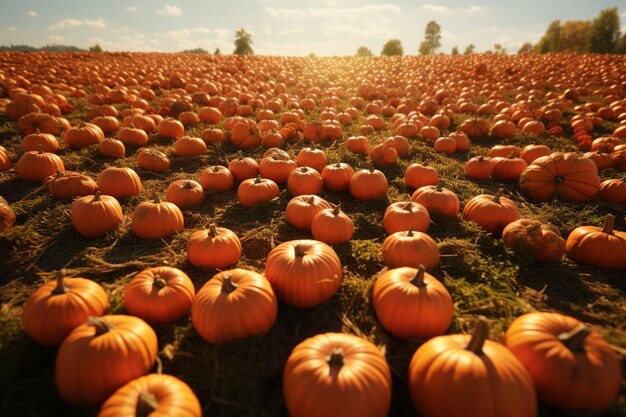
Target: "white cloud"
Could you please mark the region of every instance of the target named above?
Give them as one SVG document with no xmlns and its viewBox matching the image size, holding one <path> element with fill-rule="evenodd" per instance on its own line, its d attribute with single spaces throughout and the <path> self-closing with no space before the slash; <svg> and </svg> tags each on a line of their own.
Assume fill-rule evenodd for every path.
<svg viewBox="0 0 626 417">
<path fill-rule="evenodd" d="M 449 31 L 445 30 L 441 30 L 441 35 L 443 39 L 447 39 L 453 41 L 457 41 L 463 38 L 460 37 L 455 35 Z"/>
<path fill-rule="evenodd" d="M 329 7 L 319 8 L 303 8 L 299 9 L 293 8 L 279 8 L 267 7 L 265 10 L 270 16 L 278 18 L 315 17 L 331 17 L 329 18 L 339 17 L 344 18 L 351 15 L 373 13 L 393 13 L 398 14 L 401 10 L 399 6 L 387 3 L 379 5 L 373 4 L 369 4 L 359 7 L 339 8 L 335 6 L 335 3 L 329 3 Z"/>
<path fill-rule="evenodd" d="M 70 27 L 76 27 L 83 26 L 103 29 L 106 28 L 106 24 L 103 18 L 99 18 L 95 20 L 85 19 L 87 20 L 82 20 L 67 18 L 59 21 L 49 27 L 49 30 L 55 30 L 62 29 Z"/>
<path fill-rule="evenodd" d="M 137 10 L 137 6 L 126 6 L 125 9 L 126 10 L 130 12 L 135 12 Z"/>
<path fill-rule="evenodd" d="M 467 13 L 475 13 L 482 12 L 484 9 L 484 7 L 475 5 L 471 5 L 470 7 L 464 10 Z"/>
<path fill-rule="evenodd" d="M 231 31 L 227 29 L 222 29 L 218 28 L 213 30 L 216 33 L 217 37 L 221 39 L 229 37 L 231 35 Z"/>
<path fill-rule="evenodd" d="M 38 15 L 36 11 L 33 11 L 31 10 L 27 12 L 27 16 L 32 17 L 37 17 Z"/>
<path fill-rule="evenodd" d="M 52 35 L 47 38 L 52 42 L 57 43 L 59 43 L 65 41 L 65 37 L 61 36 Z"/>
<path fill-rule="evenodd" d="M 431 12 L 440 13 L 451 13 L 452 11 L 451 9 L 446 6 L 441 5 L 425 4 L 422 7 L 423 10 Z"/>
<path fill-rule="evenodd" d="M 334 25 L 327 25 L 321 28 L 321 32 L 326 36 L 334 36 L 341 35 L 354 40 L 361 40 L 385 38 L 394 36 L 395 32 L 391 29 L 382 26 L 378 27 L 374 26 L 350 26 L 342 23 Z"/>
<path fill-rule="evenodd" d="M 273 17 L 285 17 L 290 18 L 299 17 L 303 17 L 307 16 L 306 10 L 302 9 L 283 9 L 285 8 L 278 9 L 271 7 L 265 9 L 268 14 Z"/>
<path fill-rule="evenodd" d="M 182 12 L 180 8 L 174 5 L 165 5 L 163 8 L 158 11 L 157 12 L 158 15 L 165 16 L 181 16 Z"/>
<path fill-rule="evenodd" d="M 288 35 L 302 33 L 304 32 L 304 28 L 302 26 L 296 25 L 290 25 L 275 32 L 279 35 Z"/>
<path fill-rule="evenodd" d="M 165 33 L 165 37 L 170 39 L 179 40 L 185 39 L 196 38 L 196 35 L 213 35 L 220 39 L 224 39 L 230 34 L 230 30 L 217 28 L 218 29 L 211 29 L 204 27 L 198 27 L 194 28 L 185 28 L 178 30 L 171 30 Z M 250 31 L 247 32 L 251 33 Z"/>
</svg>

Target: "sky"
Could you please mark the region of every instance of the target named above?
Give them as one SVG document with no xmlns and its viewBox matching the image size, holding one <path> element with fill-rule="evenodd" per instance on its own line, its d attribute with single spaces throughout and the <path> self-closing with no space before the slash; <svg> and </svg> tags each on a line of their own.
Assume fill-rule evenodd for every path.
<svg viewBox="0 0 626 417">
<path fill-rule="evenodd" d="M 622 33 L 626 32 L 626 0 L 531 0 L 520 1 L 476 0 L 452 0 L 436 1 L 398 0 L 374 1 L 334 0 L 111 0 L 104 1 L 84 0 L 0 0 L 0 45 L 24 44 L 38 47 L 55 43 L 86 48 L 97 43 L 107 51 L 151 51 L 174 52 L 200 47 L 212 52 L 218 47 L 222 53 L 233 53 L 234 32 L 242 27 L 252 34 L 254 54 L 303 56 L 313 53 L 319 56 L 353 55 L 359 46 L 366 46 L 378 55 L 385 42 L 393 38 L 401 40 L 405 55 L 417 54 L 427 23 L 434 19 L 441 27 L 441 48 L 437 51 L 448 53 L 456 45 L 462 52 L 468 44 L 475 44 L 477 53 L 492 49 L 496 42 L 514 54 L 524 42 L 536 43 L 552 20 L 586 20 L 594 18 L 604 8 L 617 7 L 621 20 Z"/>
</svg>

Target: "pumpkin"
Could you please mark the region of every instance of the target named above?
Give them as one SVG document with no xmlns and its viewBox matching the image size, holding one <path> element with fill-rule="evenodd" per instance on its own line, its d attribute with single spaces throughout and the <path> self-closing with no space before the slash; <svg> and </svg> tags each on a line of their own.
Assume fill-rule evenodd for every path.
<svg viewBox="0 0 626 417">
<path fill-rule="evenodd" d="M 623 205 L 626 205 L 626 177 L 619 179 L 609 179 L 601 183 L 599 190 L 599 194 L 602 199 L 606 201 Z"/>
<path fill-rule="evenodd" d="M 372 291 L 372 303 L 378 319 L 386 330 L 395 337 L 401 339 L 426 339 L 445 334 L 453 319 L 453 301 L 447 289 L 433 276 L 425 272 L 424 266 L 420 265 L 417 269 L 409 267 L 404 267 L 387 270 L 377 278 Z"/>
<path fill-rule="evenodd" d="M 323 190 L 323 181 L 319 172 L 312 168 L 303 165 L 302 167 L 292 170 L 287 179 L 287 188 L 292 196 L 318 194 Z"/>
<path fill-rule="evenodd" d="M 469 118 L 462 122 L 458 129 L 460 131 L 466 134 L 470 140 L 475 140 L 480 139 L 488 135 L 490 131 L 490 126 L 487 120 L 476 117 L 474 118 Z"/>
<path fill-rule="evenodd" d="M 358 200 L 377 200 L 385 198 L 387 194 L 388 182 L 385 174 L 378 170 L 372 169 L 363 169 L 355 173 L 351 178 L 349 184 L 349 190 L 351 195 Z"/>
<path fill-rule="evenodd" d="M 270 330 L 276 321 L 277 313 L 277 300 L 271 285 L 262 275 L 254 271 L 239 268 L 220 272 L 202 286 L 195 298 L 192 309 L 192 322 L 195 329 L 202 338 L 213 344 L 223 343 L 249 336 L 265 334 Z"/>
<path fill-rule="evenodd" d="M 87 322 L 75 328 L 62 343 L 57 354 L 55 368 L 55 380 L 57 389 L 62 399 L 72 405 L 99 405 L 119 388 L 128 382 L 147 373 L 153 365 L 157 354 L 157 338 L 153 329 L 139 318 L 125 315 L 107 315 L 102 317 L 90 317 Z"/>
<path fill-rule="evenodd" d="M 383 263 L 390 268 L 409 267 L 418 268 L 421 264 L 428 270 L 434 268 L 439 264 L 440 256 L 439 250 L 435 241 L 429 236 L 422 232 L 416 232 L 410 229 L 407 231 L 400 231 L 387 236 L 383 243 L 382 247 Z"/>
<path fill-rule="evenodd" d="M 169 118 L 167 118 L 160 122 L 157 128 L 159 136 L 166 138 L 175 139 L 183 137 L 185 132 L 185 127 L 180 121 Z"/>
<path fill-rule="evenodd" d="M 298 154 L 296 158 L 296 163 L 299 168 L 304 166 L 314 168 L 320 174 L 322 170 L 328 163 L 326 155 L 322 150 L 315 148 L 303 148 Z"/>
<path fill-rule="evenodd" d="M 335 251 L 325 243 L 314 240 L 291 240 L 280 244 L 271 250 L 266 259 L 265 270 L 265 275 L 274 289 L 279 300 L 293 307 L 300 308 L 312 308 L 330 299 L 336 292 L 341 284 L 342 276 L 342 268 L 341 263 Z"/>
<path fill-rule="evenodd" d="M 512 154 L 507 157 L 493 157 L 492 160 L 493 169 L 492 176 L 497 179 L 504 180 L 519 180 L 519 177 L 529 164 L 523 159 L 518 157 L 514 157 Z"/>
<path fill-rule="evenodd" d="M 166 190 L 166 195 L 167 201 L 173 203 L 181 209 L 199 206 L 203 203 L 205 197 L 203 187 L 197 181 L 191 180 L 178 180 L 171 183 Z"/>
<path fill-rule="evenodd" d="M 612 168 L 615 166 L 617 161 L 614 158 L 612 154 L 604 152 L 599 152 L 593 151 L 595 152 L 587 152 L 580 158 L 589 159 L 595 163 L 598 170 L 599 171 Z"/>
<path fill-rule="evenodd" d="M 59 143 L 55 136 L 50 134 L 38 132 L 32 134 L 26 135 L 22 140 L 22 149 L 27 152 L 30 151 L 37 151 L 41 148 L 45 152 L 57 153 L 59 147 Z"/>
<path fill-rule="evenodd" d="M 117 198 L 121 198 L 139 195 L 142 189 L 142 186 L 140 178 L 134 170 L 130 168 L 126 168 L 108 167 L 99 173 L 97 182 L 99 190 L 103 194 L 112 196 Z"/>
<path fill-rule="evenodd" d="M 403 136 L 399 135 L 395 135 L 386 139 L 383 143 L 395 149 L 399 158 L 407 155 L 409 151 L 409 143 L 407 138 Z"/>
<path fill-rule="evenodd" d="M 522 151 L 515 145 L 496 145 L 491 148 L 489 152 L 489 156 L 493 158 L 498 157 L 506 158 L 510 156 L 515 157 L 519 157 Z"/>
<path fill-rule="evenodd" d="M 337 163 L 325 166 L 321 172 L 323 182 L 323 186 L 326 190 L 338 192 L 347 190 L 351 179 L 354 174 L 353 168 L 349 164 L 338 162 Z"/>
<path fill-rule="evenodd" d="M 323 209 L 331 208 L 330 204 L 327 201 L 316 195 L 301 195 L 293 198 L 289 201 L 286 207 L 285 214 L 286 222 L 300 230 L 310 230 L 313 218 Z"/>
<path fill-rule="evenodd" d="M 106 157 L 115 158 L 123 158 L 125 155 L 125 148 L 124 143 L 116 139 L 108 138 L 104 138 L 98 145 L 98 150 L 100 154 Z"/>
<path fill-rule="evenodd" d="M 502 190 L 499 190 L 496 195 L 482 194 L 474 197 L 467 202 L 463 211 L 463 220 L 476 222 L 481 228 L 490 233 L 498 233 L 502 231 L 505 226 L 519 218 L 519 212 L 516 203 L 512 200 L 506 197 L 502 196 Z"/>
<path fill-rule="evenodd" d="M 373 163 L 378 166 L 393 165 L 397 164 L 398 156 L 396 149 L 385 142 L 377 145 L 372 148 L 369 154 L 369 156 Z"/>
<path fill-rule="evenodd" d="M 5 148 L 0 146 L 0 172 L 8 170 L 12 168 L 13 164 Z M 42 149 L 43 151 L 43 145 L 41 145 Z"/>
<path fill-rule="evenodd" d="M 160 239 L 182 231 L 184 227 L 184 221 L 182 213 L 176 205 L 170 202 L 162 202 L 156 193 L 154 202 L 146 201 L 139 204 L 134 211 L 131 222 L 131 229 L 139 238 L 146 239 Z"/>
<path fill-rule="evenodd" d="M 469 159 L 465 166 L 465 171 L 468 177 L 475 179 L 488 179 L 492 175 L 494 167 L 491 158 L 480 155 Z"/>
<path fill-rule="evenodd" d="M 99 144 L 104 138 L 104 133 L 98 126 L 91 123 L 81 124 L 79 126 L 71 128 L 65 131 L 63 139 L 71 149 L 80 149 L 95 144 Z"/>
<path fill-rule="evenodd" d="M 144 148 L 138 152 L 138 157 L 137 161 L 139 166 L 140 167 L 148 171 L 155 172 L 161 172 L 170 169 L 171 165 L 171 162 L 167 156 L 162 152 L 156 149 L 152 148 Z"/>
<path fill-rule="evenodd" d="M 118 131 L 120 128 L 120 122 L 116 117 L 112 116 L 100 116 L 93 118 L 90 122 L 97 126 L 102 130 L 104 134 L 109 134 Z"/>
<path fill-rule="evenodd" d="M 311 230 L 313 238 L 319 241 L 332 245 L 345 243 L 351 240 L 354 230 L 354 226 L 352 220 L 337 205 L 333 208 L 323 209 L 316 214 L 311 223 Z"/>
<path fill-rule="evenodd" d="M 63 172 L 57 169 L 57 173 L 46 178 L 47 188 L 52 196 L 59 199 L 68 199 L 77 196 L 94 195 L 98 189 L 97 183 L 89 177 L 81 173 L 72 171 L 67 171 Z"/>
<path fill-rule="evenodd" d="M 413 163 L 406 168 L 404 175 L 404 182 L 409 187 L 415 189 L 430 185 L 436 185 L 440 179 L 435 168 L 430 166 Z"/>
<path fill-rule="evenodd" d="M 28 336 L 38 343 L 47 346 L 59 346 L 72 330 L 83 323 L 91 316 L 102 316 L 109 306 L 107 294 L 99 284 L 89 279 L 78 277 L 66 277 L 66 270 L 60 270 L 57 274 L 57 279 L 41 286 L 28 297 L 22 311 L 22 323 L 24 330 Z"/>
<path fill-rule="evenodd" d="M 297 168 L 296 162 L 282 155 L 272 155 L 274 156 L 264 157 L 259 164 L 259 173 L 261 177 L 269 179 L 278 184 L 286 183 L 291 172 Z"/>
<path fill-rule="evenodd" d="M 66 119 L 52 116 L 44 113 L 35 112 L 31 112 L 18 118 L 18 128 L 22 134 L 27 135 L 39 132 L 52 134 L 53 135 L 58 135 L 70 128 L 69 123 Z"/>
<path fill-rule="evenodd" d="M 436 139 L 433 145 L 435 151 L 440 153 L 451 154 L 456 151 L 456 141 L 452 138 L 446 136 Z"/>
<path fill-rule="evenodd" d="M 389 205 L 385 211 L 383 218 L 383 225 L 387 234 L 392 234 L 396 232 L 405 231 L 411 229 L 420 232 L 426 232 L 430 225 L 430 216 L 427 209 L 421 204 L 410 201 L 408 202 L 397 202 Z"/>
<path fill-rule="evenodd" d="M 439 336 L 429 340 L 418 348 L 410 361 L 408 383 L 411 397 L 419 415 L 427 417 L 449 417 L 472 416 L 497 417 L 503 416 L 514 417 L 537 417 L 537 400 L 533 381 L 523 366 L 505 346 L 487 339 L 489 328 L 485 320 L 481 319 L 471 336 L 458 334 Z"/>
<path fill-rule="evenodd" d="M 238 187 L 237 195 L 239 203 L 246 208 L 250 208 L 262 202 L 270 201 L 274 198 L 279 196 L 280 192 L 277 184 L 273 180 L 259 177 L 244 180 Z"/>
<path fill-rule="evenodd" d="M 94 195 L 89 195 L 78 198 L 72 202 L 71 209 L 71 214 L 72 224 L 79 234 L 86 237 L 97 237 L 104 236 L 107 232 L 117 228 L 123 218 L 122 209 L 118 201 L 114 197 L 107 195 L 101 195 L 98 190 Z"/>
<path fill-rule="evenodd" d="M 495 122 L 490 130 L 491 137 L 492 136 L 499 139 L 506 139 L 510 138 L 514 136 L 517 129 L 516 125 L 512 122 L 508 120 L 500 120 Z"/>
<path fill-rule="evenodd" d="M 149 323 L 154 324 L 161 324 L 174 322 L 184 317 L 191 307 L 195 294 L 194 285 L 188 276 L 182 271 L 176 268 L 161 266 L 146 269 L 134 276 L 127 286 L 124 292 L 124 308 L 129 314 L 139 317 Z"/>
<path fill-rule="evenodd" d="M 469 139 L 465 133 L 458 131 L 457 132 L 449 133 L 451 134 L 447 135 L 455 141 L 456 149 L 456 151 L 462 152 L 467 150 L 469 147 L 470 142 Z"/>
<path fill-rule="evenodd" d="M 124 127 L 118 131 L 118 139 L 126 145 L 135 146 L 139 147 L 144 146 L 148 144 L 149 137 L 145 130 L 139 128 L 132 125 L 133 126 Z"/>
<path fill-rule="evenodd" d="M 460 203 L 455 193 L 447 188 L 442 187 L 441 181 L 439 181 L 436 186 L 431 185 L 421 187 L 412 194 L 411 200 L 424 206 L 432 217 L 433 214 L 456 218 L 460 208 Z"/>
<path fill-rule="evenodd" d="M 566 253 L 568 258 L 580 264 L 589 265 L 603 268 L 621 270 L 626 270 L 626 232 L 613 230 L 615 216 L 608 214 L 602 228 L 593 226 L 582 226 L 575 229 L 571 232 L 566 241 Z"/>
<path fill-rule="evenodd" d="M 9 204 L 4 198 L 0 196 L 0 234 L 11 229 L 15 223 L 16 217 L 15 213 Z"/>
<path fill-rule="evenodd" d="M 535 383 L 539 400 L 546 405 L 568 413 L 599 413 L 608 407 L 618 396 L 621 382 L 620 359 L 601 335 L 588 326 L 571 317 L 559 313 L 543 312 L 534 312 L 519 317 L 513 321 L 506 332 L 505 343 L 507 347 L 525 367 Z"/>
<path fill-rule="evenodd" d="M 353 136 L 345 139 L 344 145 L 350 152 L 363 155 L 368 155 L 370 151 L 370 147 L 368 139 L 364 136 Z"/>
<path fill-rule="evenodd" d="M 565 241 L 561 236 L 558 230 L 553 226 L 529 219 L 519 219 L 506 225 L 502 232 L 502 238 L 505 246 L 514 250 L 531 254 L 537 261 L 555 262 L 559 261 L 565 253 Z"/>
<path fill-rule="evenodd" d="M 181 157 L 192 156 L 197 156 L 201 155 L 205 153 L 207 149 L 205 142 L 201 138 L 186 136 L 182 136 L 176 140 L 175 145 L 175 151 L 176 155 Z"/>
<path fill-rule="evenodd" d="M 525 160 L 527 164 L 531 164 L 535 160 L 540 157 L 547 156 L 552 153 L 551 149 L 545 145 L 530 144 L 526 146 L 521 150 L 520 157 Z"/>
<path fill-rule="evenodd" d="M 26 152 L 20 157 L 16 165 L 16 169 L 19 176 L 23 179 L 29 181 L 41 181 L 54 174 L 57 170 L 64 171 L 64 164 L 60 157 L 53 153 L 45 152 L 40 150 Z"/>
<path fill-rule="evenodd" d="M 354 417 L 387 417 L 391 400 L 391 372 L 383 354 L 370 342 L 354 335 L 339 333 L 325 333 L 306 339 L 295 347 L 287 359 L 283 373 L 283 390 L 287 409 L 290 417 L 308 417 L 331 416 Z"/>
<path fill-rule="evenodd" d="M 211 143 L 220 143 L 226 141 L 226 135 L 223 129 L 216 128 L 211 129 L 206 129 L 201 133 L 201 138 L 207 145 Z"/>
<path fill-rule="evenodd" d="M 130 381 L 114 392 L 102 405 L 97 417 L 138 417 L 152 415 L 158 415 L 174 417 L 202 417 L 202 408 L 196 396 L 189 386 L 174 376 L 163 374 L 150 374 Z"/>
<path fill-rule="evenodd" d="M 578 202 L 584 202 L 593 198 L 598 192 L 601 181 L 597 174 L 597 168 L 594 162 L 589 159 L 580 158 L 572 153 L 554 153 L 550 155 L 538 158 L 523 171 L 520 177 L 520 185 L 523 192 L 534 201 L 548 201 L 557 196 L 569 201 Z"/>
<path fill-rule="evenodd" d="M 200 183 L 205 191 L 211 190 L 220 193 L 225 192 L 233 188 L 234 182 L 234 176 L 228 168 L 220 165 L 206 167 L 201 173 Z"/>
<path fill-rule="evenodd" d="M 218 268 L 222 269 L 233 265 L 237 263 L 241 256 L 242 249 L 240 240 L 234 232 L 226 228 L 218 227 L 212 222 L 207 229 L 199 230 L 193 233 L 188 239 L 186 249 L 187 257 L 191 264 L 197 267 Z"/>
</svg>

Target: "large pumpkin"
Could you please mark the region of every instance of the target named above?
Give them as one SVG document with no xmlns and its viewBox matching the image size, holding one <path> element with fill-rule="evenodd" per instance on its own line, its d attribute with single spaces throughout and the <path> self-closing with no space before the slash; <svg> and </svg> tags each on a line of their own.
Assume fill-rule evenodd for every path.
<svg viewBox="0 0 626 417">
<path fill-rule="evenodd" d="M 279 300 L 291 306 L 299 308 L 309 308 L 314 307 L 331 298 L 339 288 L 342 278 L 342 268 L 341 263 L 335 251 L 325 243 L 313 240 L 295 240 L 282 243 L 271 250 L 266 259 L 265 274 L 275 291 Z"/>
<path fill-rule="evenodd" d="M 188 240 L 186 250 L 188 259 L 193 265 L 198 267 L 217 268 L 221 269 L 232 266 L 238 262 L 241 256 L 242 249 L 240 240 L 234 232 L 229 229 L 216 226 L 213 222 L 208 229 L 200 230 L 193 233 Z"/>
<path fill-rule="evenodd" d="M 618 231 L 613 229 L 614 221 L 614 216 L 610 214 L 606 217 L 603 228 L 592 226 L 581 226 L 572 231 L 568 237 L 566 243 L 566 249 L 567 257 L 578 263 L 588 265 L 609 269 L 626 270 L 626 232 Z"/>
<path fill-rule="evenodd" d="M 109 315 L 97 318 L 92 317 L 72 331 L 62 343 L 57 354 L 55 368 L 55 380 L 57 389 L 62 399 L 73 405 L 99 405 L 116 390 L 126 383 L 147 373 L 153 365 L 157 354 L 157 338 L 153 329 L 139 318 L 125 315 Z"/>
<path fill-rule="evenodd" d="M 118 201 L 114 197 L 106 195 L 100 195 L 100 191 L 95 194 L 78 198 L 71 204 L 71 215 L 72 223 L 77 232 L 83 236 L 88 237 L 96 237 L 103 236 L 109 231 L 117 228 L 123 218 L 123 214 L 122 209 Z"/>
<path fill-rule="evenodd" d="M 61 270 L 57 275 L 57 279 L 41 286 L 29 296 L 22 310 L 22 324 L 27 335 L 40 344 L 50 346 L 59 346 L 73 329 L 82 324 L 91 316 L 102 316 L 108 307 L 108 296 L 102 287 L 97 283 L 89 279 L 77 277 L 65 277 L 65 271 Z"/>
<path fill-rule="evenodd" d="M 283 374 L 283 390 L 287 409 L 290 417 L 313 417 L 330 416 L 353 417 L 387 417 L 391 399 L 391 373 L 384 356 L 371 342 L 353 335 L 338 333 L 327 333 L 315 336 L 305 340 L 295 347 L 287 360 Z"/>
<path fill-rule="evenodd" d="M 29 181 L 41 181 L 54 174 L 57 170 L 64 171 L 64 164 L 60 157 L 56 154 L 40 150 L 26 152 L 21 156 L 16 165 L 16 169 L 19 176 L 23 179 Z"/>
<path fill-rule="evenodd" d="M 488 417 L 537 417 L 537 401 L 533 381 L 523 366 L 505 346 L 487 339 L 489 330 L 486 321 L 480 320 L 472 335 L 455 334 L 436 337 L 421 345 L 412 357 L 409 367 L 409 392 L 420 417 L 471 417 L 475 416 Z"/>
<path fill-rule="evenodd" d="M 513 321 L 506 333 L 505 344 L 526 368 L 535 383 L 539 400 L 546 405 L 566 412 L 583 413 L 595 413 L 603 411 L 615 400 L 619 392 L 621 380 L 620 359 L 600 334 L 573 318 L 558 313 L 534 312 L 522 316 Z"/>
<path fill-rule="evenodd" d="M 565 241 L 561 236 L 559 232 L 554 226 L 542 223 L 538 221 L 529 219 L 519 219 L 508 224 L 502 231 L 502 238 L 506 246 L 515 250 L 526 252 L 532 255 L 537 261 L 559 261 L 565 253 Z"/>
<path fill-rule="evenodd" d="M 194 301 L 192 309 L 192 324 L 201 337 L 213 344 L 222 343 L 249 336 L 264 334 L 268 332 L 274 324 L 277 316 L 277 301 L 273 290 L 269 282 L 259 273 L 243 269 L 233 269 L 218 273 L 200 289 Z"/>
<path fill-rule="evenodd" d="M 153 202 L 147 201 L 142 202 L 136 207 L 132 217 L 131 226 L 132 231 L 139 237 L 143 239 L 159 239 L 181 231 L 184 227 L 184 221 L 182 213 L 178 207 L 173 203 L 161 201 L 157 193 Z"/>
<path fill-rule="evenodd" d="M 498 233 L 502 231 L 505 226 L 519 218 L 519 212 L 516 203 L 512 200 L 503 196 L 501 190 L 494 195 L 484 194 L 476 196 L 469 200 L 466 204 L 463 211 L 463 219 L 466 221 L 473 221 L 486 231 L 492 233 Z"/>
<path fill-rule="evenodd" d="M 142 184 L 140 179 L 136 172 L 133 169 L 124 167 L 119 168 L 115 167 L 108 167 L 99 173 L 98 178 L 98 185 L 99 189 L 102 194 L 109 195 L 118 198 L 130 197 L 139 195 L 142 189 Z"/>
<path fill-rule="evenodd" d="M 349 189 L 352 196 L 359 200 L 377 200 L 385 198 L 387 194 L 388 182 L 385 174 L 378 170 L 371 169 L 369 170 L 364 169 L 355 173 L 351 178 L 349 184 Z"/>
</svg>

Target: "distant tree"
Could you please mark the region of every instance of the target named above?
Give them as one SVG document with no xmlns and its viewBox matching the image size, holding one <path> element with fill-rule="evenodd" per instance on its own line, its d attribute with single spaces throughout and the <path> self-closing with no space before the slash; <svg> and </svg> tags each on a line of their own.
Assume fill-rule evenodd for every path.
<svg viewBox="0 0 626 417">
<path fill-rule="evenodd" d="M 519 48 L 518 53 L 519 54 L 526 54 L 532 52 L 533 46 L 530 42 L 526 42 Z"/>
<path fill-rule="evenodd" d="M 603 9 L 593 21 L 590 30 L 590 52 L 597 53 L 610 53 L 615 52 L 616 46 L 620 39 L 620 20 L 617 7 L 612 7 L 614 8 Z"/>
<path fill-rule="evenodd" d="M 181 51 L 181 53 L 200 54 L 208 54 L 208 51 L 202 48 L 199 47 L 197 48 L 186 50 Z"/>
<path fill-rule="evenodd" d="M 475 45 L 473 44 L 469 44 L 465 49 L 463 53 L 465 55 L 469 55 L 474 53 L 475 51 Z"/>
<path fill-rule="evenodd" d="M 591 21 L 566 21 L 561 25 L 560 38 L 560 51 L 567 52 L 579 52 L 581 53 L 588 52 L 590 48 Z"/>
<path fill-rule="evenodd" d="M 315 58 L 317 57 L 315 53 L 313 52 L 312 52 L 308 54 L 308 57 L 311 58 Z"/>
<path fill-rule="evenodd" d="M 216 48 L 213 54 L 216 55 L 220 55 L 221 53 L 221 51 L 219 47 L 216 47 Z"/>
<path fill-rule="evenodd" d="M 494 46 L 494 52 L 497 54 L 506 54 L 507 52 L 506 48 L 502 47 L 502 45 L 498 43 L 495 43 Z"/>
<path fill-rule="evenodd" d="M 616 46 L 616 53 L 622 54 L 626 54 L 626 33 L 624 33 L 621 37 L 619 41 Z"/>
<path fill-rule="evenodd" d="M 102 52 L 102 49 L 98 42 L 94 46 L 90 46 L 89 48 L 89 52 L 93 52 L 98 53 Z"/>
<path fill-rule="evenodd" d="M 427 25 L 425 31 L 425 36 L 424 41 L 420 43 L 419 52 L 422 55 L 429 55 L 434 54 L 441 45 L 440 41 L 441 37 L 441 27 L 438 23 L 434 21 L 430 21 Z"/>
<path fill-rule="evenodd" d="M 451 55 L 454 56 L 460 55 L 459 54 L 459 50 L 457 46 L 454 46 L 451 51 Z"/>
<path fill-rule="evenodd" d="M 235 39 L 234 43 L 236 48 L 233 53 L 237 55 L 251 55 L 254 53 L 251 46 L 253 42 L 251 34 L 247 32 L 244 28 L 240 28 L 235 35 Z"/>
<path fill-rule="evenodd" d="M 537 49 L 539 53 L 558 52 L 560 51 L 560 47 L 561 25 L 560 20 L 553 20 L 548 26 L 545 33 L 542 37 L 537 45 Z"/>
<path fill-rule="evenodd" d="M 385 43 L 381 52 L 381 55 L 386 56 L 403 56 L 403 47 L 399 39 L 391 39 Z"/>
<path fill-rule="evenodd" d="M 370 48 L 369 48 L 365 46 L 361 46 L 357 49 L 356 56 L 359 57 L 369 57 L 373 56 L 373 53 Z"/>
</svg>

